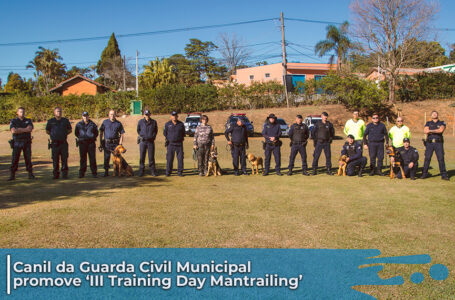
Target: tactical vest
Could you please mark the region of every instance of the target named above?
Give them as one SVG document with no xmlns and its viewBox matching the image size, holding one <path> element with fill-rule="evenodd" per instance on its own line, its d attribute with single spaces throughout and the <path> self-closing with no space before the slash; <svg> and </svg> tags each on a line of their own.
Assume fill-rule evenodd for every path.
<svg viewBox="0 0 455 300">
<path fill-rule="evenodd" d="M 302 143 L 306 142 L 305 135 L 305 125 L 301 124 L 301 125 L 294 124 L 293 134 L 291 138 L 294 143 Z"/>
<path fill-rule="evenodd" d="M 330 138 L 329 124 L 327 123 L 325 124 L 321 122 L 319 125 L 317 132 L 317 140 L 319 140 L 328 141 Z"/>
<path fill-rule="evenodd" d="M 345 147 L 348 157 L 351 157 L 355 155 L 356 153 L 356 144 L 354 143 L 351 145 L 349 145 L 349 144 L 345 146 L 346 148 Z"/>
</svg>

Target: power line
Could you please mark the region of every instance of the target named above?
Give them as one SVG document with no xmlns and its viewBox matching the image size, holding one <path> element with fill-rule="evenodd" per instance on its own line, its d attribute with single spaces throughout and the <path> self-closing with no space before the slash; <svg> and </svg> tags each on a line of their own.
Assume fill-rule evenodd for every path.
<svg viewBox="0 0 455 300">
<path fill-rule="evenodd" d="M 330 21 L 316 20 L 307 19 L 295 18 L 288 18 L 286 17 L 283 19 L 291 21 L 296 21 L 310 23 L 327 24 L 341 25 L 343 23 Z"/>
<path fill-rule="evenodd" d="M 226 27 L 241 25 L 257 23 L 266 22 L 276 20 L 279 18 L 268 18 L 266 19 L 252 20 L 246 21 L 229 23 L 210 25 L 189 27 L 173 29 L 161 30 L 145 32 L 136 33 L 122 34 L 116 35 L 117 38 L 125 38 L 142 36 L 164 34 L 181 32 L 197 30 Z M 110 38 L 110 36 L 104 36 L 89 37 L 79 38 L 66 39 L 54 40 L 37 41 L 25 42 L 19 42 L 1 43 L 0 47 L 17 46 L 34 45 L 38 45 L 55 43 L 59 43 L 80 42 L 89 41 L 102 40 Z"/>
</svg>

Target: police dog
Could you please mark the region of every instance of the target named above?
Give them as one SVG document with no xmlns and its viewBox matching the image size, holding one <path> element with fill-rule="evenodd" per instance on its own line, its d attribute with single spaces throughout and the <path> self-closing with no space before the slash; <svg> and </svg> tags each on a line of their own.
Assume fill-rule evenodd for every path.
<svg viewBox="0 0 455 300">
<path fill-rule="evenodd" d="M 217 160 L 217 147 L 212 146 L 210 150 L 208 165 L 208 169 L 206 175 L 206 177 L 210 175 L 211 172 L 215 177 L 218 175 L 222 176 L 221 169 Z"/>
<path fill-rule="evenodd" d="M 261 166 L 261 170 L 263 173 L 263 161 L 262 157 L 257 157 L 252 154 L 253 153 L 248 153 L 247 156 L 247 158 L 250 163 L 252 167 L 252 175 L 254 175 L 256 169 L 256 174 L 259 174 L 258 169 L 259 165 Z"/>
<path fill-rule="evenodd" d="M 403 167 L 404 162 L 399 152 L 392 146 L 387 146 L 386 148 L 386 152 L 389 157 L 390 158 L 394 157 L 394 161 L 395 162 L 391 163 L 390 172 L 390 179 L 394 179 L 395 177 L 395 171 L 399 168 L 403 179 L 405 179 L 406 178 Z"/>
<path fill-rule="evenodd" d="M 338 161 L 342 163 L 339 167 L 337 174 L 339 176 L 346 176 L 347 159 L 347 155 L 341 155 Z"/>
<path fill-rule="evenodd" d="M 112 152 L 113 158 L 112 157 L 114 169 L 114 176 L 134 176 L 134 173 L 132 167 L 128 165 L 128 164 L 124 158 L 123 158 L 122 154 L 126 152 L 126 150 L 122 145 L 118 145 Z"/>
</svg>

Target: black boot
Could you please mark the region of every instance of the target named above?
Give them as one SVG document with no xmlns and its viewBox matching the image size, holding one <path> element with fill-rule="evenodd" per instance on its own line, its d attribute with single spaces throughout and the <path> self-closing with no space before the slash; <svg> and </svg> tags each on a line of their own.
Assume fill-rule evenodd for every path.
<svg viewBox="0 0 455 300">
<path fill-rule="evenodd" d="M 35 177 L 33 173 L 33 172 L 30 171 L 28 174 L 28 179 L 32 179 L 30 180 L 35 179 Z"/>
<path fill-rule="evenodd" d="M 143 170 L 140 170 L 138 175 L 139 177 L 143 177 L 144 175 L 144 174 Z"/>
<path fill-rule="evenodd" d="M 330 168 L 327 168 L 327 175 L 332 176 L 333 174 Z"/>
<path fill-rule="evenodd" d="M 78 178 L 84 178 L 85 174 L 83 172 L 79 172 L 79 174 Z"/>
<path fill-rule="evenodd" d="M 288 176 L 292 176 L 292 170 L 290 169 L 287 174 Z"/>
<path fill-rule="evenodd" d="M 108 177 L 109 175 L 109 171 L 107 170 L 105 170 L 103 177 Z"/>
<path fill-rule="evenodd" d="M 428 173 L 423 173 L 420 178 L 420 179 L 424 179 L 429 178 L 429 177 Z"/>
<path fill-rule="evenodd" d="M 63 172 L 62 175 L 63 180 L 64 179 L 68 179 L 68 172 Z"/>
<path fill-rule="evenodd" d="M 374 176 L 376 173 L 376 169 L 373 167 L 371 167 L 371 172 L 370 170 L 369 176 Z"/>
<path fill-rule="evenodd" d="M 313 177 L 315 175 L 317 175 L 317 170 L 314 168 L 313 168 L 312 173 Z"/>
<path fill-rule="evenodd" d="M 155 170 L 150 170 L 150 174 L 152 177 L 156 177 L 157 175 Z"/>
<path fill-rule="evenodd" d="M 362 177 L 363 175 L 362 176 L 363 168 L 359 168 L 358 177 Z"/>
<path fill-rule="evenodd" d="M 12 172 L 11 171 L 10 176 L 7 180 L 7 181 L 11 181 L 15 180 L 15 174 L 16 173 Z"/>
<path fill-rule="evenodd" d="M 59 177 L 59 173 L 55 173 L 54 172 L 53 177 L 52 179 L 56 180 L 54 179 L 59 179 L 60 175 Z"/>
<path fill-rule="evenodd" d="M 307 176 L 311 175 L 306 171 L 308 170 L 305 169 L 303 170 L 302 171 L 302 175 Z"/>
<path fill-rule="evenodd" d="M 379 168 L 377 168 L 376 173 L 377 175 L 381 176 L 385 176 L 385 174 L 381 172 L 383 171 Z"/>
</svg>

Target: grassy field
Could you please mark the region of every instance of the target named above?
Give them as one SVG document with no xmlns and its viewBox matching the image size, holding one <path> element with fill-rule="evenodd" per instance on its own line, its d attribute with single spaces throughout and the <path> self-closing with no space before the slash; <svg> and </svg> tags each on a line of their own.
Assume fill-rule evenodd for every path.
<svg viewBox="0 0 455 300">
<path fill-rule="evenodd" d="M 384 256 L 396 256 L 418 254 L 431 254 L 434 263 L 444 263 L 451 272 L 450 278 L 440 283 L 428 279 L 418 286 L 410 282 L 409 276 L 417 270 L 428 276 L 429 266 L 386 266 L 381 276 L 403 275 L 406 282 L 402 287 L 359 287 L 359 289 L 380 298 L 444 299 L 455 296 L 455 191 L 454 178 L 449 182 L 440 180 L 436 157 L 432 161 L 431 178 L 424 180 L 393 180 L 383 177 L 344 178 L 322 174 L 308 177 L 300 176 L 231 176 L 199 178 L 191 157 L 192 138 L 185 139 L 185 177 L 164 177 L 165 151 L 161 128 L 168 116 L 157 116 L 160 127 L 156 157 L 161 176 L 157 177 L 78 179 L 78 151 L 74 144 L 74 136 L 70 136 L 70 180 L 52 180 L 50 153 L 47 149 L 47 139 L 42 124 L 36 124 L 33 145 L 34 170 L 38 180 L 27 181 L 22 161 L 17 181 L 7 184 L 11 152 L 7 143 L 10 135 L 3 125 L 0 130 L 0 248 L 33 248 L 162 247 L 228 247 L 267 248 L 375 248 L 381 250 Z M 126 159 L 137 171 L 138 161 L 135 128 L 138 117 L 119 118 L 126 126 Z M 274 110 L 290 122 L 297 112 L 304 114 L 323 109 L 336 116 L 338 123 L 343 123 L 349 115 L 336 106 L 320 108 L 311 107 Z M 453 177 L 455 168 L 455 139 L 448 129 L 445 146 L 447 167 Z M 230 153 L 225 150 L 225 137 L 217 135 L 221 167 L 231 173 Z M 209 114 L 216 131 L 220 135 L 227 112 L 214 112 Z M 248 112 L 257 129 L 269 110 Z M 263 156 L 260 137 L 253 137 L 250 143 L 250 151 Z M 420 165 L 423 165 L 423 146 L 420 141 L 421 133 L 414 131 L 413 142 L 421 154 Z M 334 167 L 344 140 L 338 138 L 332 145 Z M 289 145 L 286 139 L 282 151 L 282 168 L 288 167 Z M 97 151 L 98 167 L 102 168 L 102 154 Z M 313 146 L 309 145 L 307 151 L 311 165 Z M 341 129 L 337 126 L 336 133 L 341 136 Z M 323 154 L 320 163 L 325 164 Z"/>
</svg>

